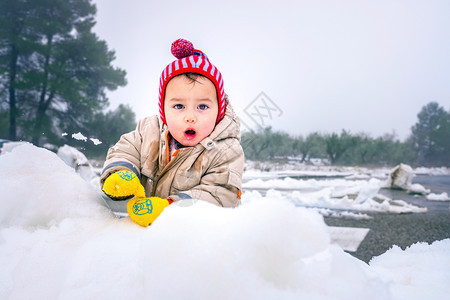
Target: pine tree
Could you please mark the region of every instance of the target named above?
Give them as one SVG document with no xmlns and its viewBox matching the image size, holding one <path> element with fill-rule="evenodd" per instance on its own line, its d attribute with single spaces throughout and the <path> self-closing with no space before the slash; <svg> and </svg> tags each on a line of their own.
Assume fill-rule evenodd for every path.
<svg viewBox="0 0 450 300">
<path fill-rule="evenodd" d="M 105 108 L 108 102 L 105 93 L 105 89 L 112 90 L 126 84 L 124 71 L 111 65 L 115 57 L 114 51 L 108 50 L 107 44 L 96 36 L 92 31 L 95 21 L 96 7 L 88 0 L 4 0 L 1 5 L 0 23 L 5 26 L 0 33 L 0 44 L 1 84 L 10 92 L 7 98 L 10 115 L 10 139 L 16 139 L 19 133 L 21 138 L 30 140 L 38 146 L 44 136 L 47 142 L 56 141 L 64 129 L 69 126 L 81 125 Z"/>
</svg>

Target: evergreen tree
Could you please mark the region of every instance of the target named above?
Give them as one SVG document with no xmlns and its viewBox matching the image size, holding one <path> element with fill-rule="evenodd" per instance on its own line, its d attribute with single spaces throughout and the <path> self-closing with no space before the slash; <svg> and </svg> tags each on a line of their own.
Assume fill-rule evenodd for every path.
<svg viewBox="0 0 450 300">
<path fill-rule="evenodd" d="M 442 106 L 441 108 L 437 102 L 431 102 L 424 106 L 417 116 L 419 121 L 412 127 L 412 133 L 411 140 L 417 152 L 418 158 L 418 164 L 431 166 L 450 165 L 450 112 L 446 112 Z"/>
<path fill-rule="evenodd" d="M 114 52 L 109 50 L 105 42 L 100 40 L 92 31 L 96 9 L 90 0 L 3 0 L 0 9 L 0 23 L 5 26 L 0 33 L 0 42 L 1 84 L 9 90 L 8 101 L 10 116 L 10 139 L 16 139 L 19 133 L 21 138 L 30 140 L 38 146 L 41 142 L 41 138 L 45 136 L 45 141 L 56 141 L 65 126 L 81 126 L 106 107 L 108 101 L 105 95 L 105 89 L 113 90 L 125 83 L 125 72 L 110 65 L 115 58 Z"/>
<path fill-rule="evenodd" d="M 89 140 L 86 141 L 73 139 L 71 134 L 66 135 L 64 138 L 64 143 L 77 148 L 90 158 L 95 158 L 104 159 L 109 148 L 117 142 L 122 134 L 129 132 L 135 129 L 136 125 L 136 118 L 135 114 L 128 105 L 124 105 L 120 104 L 115 110 L 104 113 L 102 112 L 96 113 L 93 118 L 80 126 L 73 127 L 75 126 L 65 128 L 65 132 L 69 133 L 77 133 L 79 132 Z"/>
</svg>

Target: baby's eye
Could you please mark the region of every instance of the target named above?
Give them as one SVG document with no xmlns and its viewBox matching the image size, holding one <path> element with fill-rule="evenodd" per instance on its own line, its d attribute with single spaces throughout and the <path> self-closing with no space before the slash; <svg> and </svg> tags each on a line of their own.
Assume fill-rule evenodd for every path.
<svg viewBox="0 0 450 300">
<path fill-rule="evenodd" d="M 197 107 L 201 110 L 205 110 L 209 108 L 208 105 L 204 104 L 201 104 Z"/>
<path fill-rule="evenodd" d="M 175 109 L 180 110 L 178 109 L 183 109 L 184 107 L 184 105 L 180 104 L 176 104 L 172 107 Z"/>
</svg>

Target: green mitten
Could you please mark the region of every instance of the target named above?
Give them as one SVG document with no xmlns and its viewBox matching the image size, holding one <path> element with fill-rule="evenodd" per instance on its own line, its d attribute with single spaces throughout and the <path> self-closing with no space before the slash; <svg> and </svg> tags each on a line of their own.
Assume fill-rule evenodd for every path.
<svg viewBox="0 0 450 300">
<path fill-rule="evenodd" d="M 146 227 L 153 223 L 157 217 L 161 214 L 163 210 L 173 202 L 172 200 L 164 199 L 157 197 L 151 197 L 149 198 L 134 198 L 129 201 L 127 205 L 127 210 L 130 217 L 134 222 L 144 227 Z"/>
<path fill-rule="evenodd" d="M 129 198 L 135 196 L 140 198 L 145 197 L 145 189 L 141 184 L 138 178 L 134 172 L 126 170 L 121 170 L 110 175 L 105 181 L 103 186 L 103 190 L 111 199 L 116 200 L 124 200 Z"/>
</svg>

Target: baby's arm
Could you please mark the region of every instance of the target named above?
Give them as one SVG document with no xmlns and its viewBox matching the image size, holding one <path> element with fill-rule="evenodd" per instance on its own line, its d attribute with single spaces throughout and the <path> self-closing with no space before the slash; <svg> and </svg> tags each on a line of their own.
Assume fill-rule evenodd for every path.
<svg viewBox="0 0 450 300">
<path fill-rule="evenodd" d="M 142 163 L 146 160 L 147 156 L 152 154 L 152 151 L 158 151 L 159 147 L 159 123 L 157 115 L 140 120 L 137 125 L 136 129 L 121 136 L 120 139 L 113 147 L 109 148 L 100 181 L 101 185 L 109 175 L 120 170 L 128 170 L 134 172 L 139 177 L 140 175 Z M 141 149 L 147 149 L 144 151 Z"/>
<path fill-rule="evenodd" d="M 228 145 L 220 152 L 219 152 L 211 165 L 208 169 L 206 173 L 202 176 L 200 184 L 178 194 L 169 196 L 173 200 L 197 199 L 206 201 L 224 207 L 237 207 L 240 203 L 240 193 L 244 161 L 244 154 L 241 146 L 237 140 L 230 145 Z"/>
<path fill-rule="evenodd" d="M 159 141 L 159 125 L 156 115 L 139 121 L 135 130 L 121 136 L 120 140 L 112 147 L 108 151 L 100 181 L 103 185 L 104 180 L 111 174 L 120 170 L 128 170 L 133 172 L 140 178 L 141 163 L 147 158 L 142 155 L 148 155 L 150 146 L 151 145 L 145 144 L 144 137 L 145 135 L 147 141 L 152 140 Z M 147 148 L 147 151 L 141 152 L 142 148 Z M 158 147 L 158 141 L 155 146 Z"/>
<path fill-rule="evenodd" d="M 112 147 L 108 151 L 101 177 L 101 183 L 103 184 L 104 180 L 110 175 L 120 170 L 128 170 L 134 172 L 138 176 L 140 176 L 140 152 L 141 140 L 139 136 L 139 132 L 136 130 L 129 133 L 122 135 L 119 141 Z"/>
</svg>

